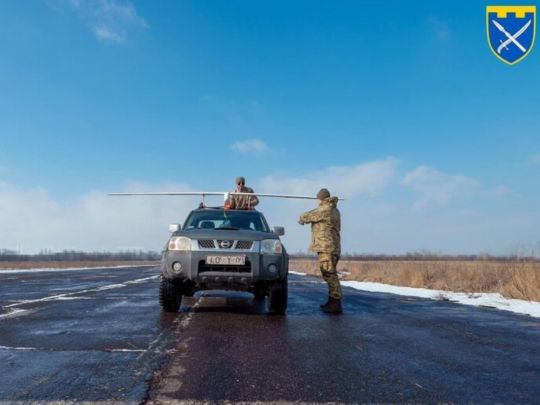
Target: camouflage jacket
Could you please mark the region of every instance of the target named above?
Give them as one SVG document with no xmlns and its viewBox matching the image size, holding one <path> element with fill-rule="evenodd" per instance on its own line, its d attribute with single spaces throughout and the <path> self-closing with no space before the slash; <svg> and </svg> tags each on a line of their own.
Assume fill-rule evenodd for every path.
<svg viewBox="0 0 540 405">
<path fill-rule="evenodd" d="M 312 240 L 309 249 L 314 252 L 318 253 L 322 252 L 340 255 L 341 251 L 340 234 L 341 226 L 340 213 L 337 207 L 338 197 L 328 197 L 315 209 L 301 214 L 300 221 L 312 224 Z"/>
<path fill-rule="evenodd" d="M 255 196 L 231 195 L 228 202 L 231 209 L 247 209 L 254 208 L 259 202 L 258 198 Z M 247 193 L 254 193 L 254 190 L 252 188 L 244 186 L 240 192 Z"/>
</svg>

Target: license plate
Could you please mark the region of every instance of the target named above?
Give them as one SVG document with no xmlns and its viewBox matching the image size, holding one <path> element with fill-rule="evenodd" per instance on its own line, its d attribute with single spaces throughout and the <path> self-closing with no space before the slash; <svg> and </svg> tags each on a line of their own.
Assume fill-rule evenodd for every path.
<svg viewBox="0 0 540 405">
<path fill-rule="evenodd" d="M 206 264 L 213 265 L 245 265 L 245 256 L 223 256 L 211 255 L 206 257 Z"/>
</svg>

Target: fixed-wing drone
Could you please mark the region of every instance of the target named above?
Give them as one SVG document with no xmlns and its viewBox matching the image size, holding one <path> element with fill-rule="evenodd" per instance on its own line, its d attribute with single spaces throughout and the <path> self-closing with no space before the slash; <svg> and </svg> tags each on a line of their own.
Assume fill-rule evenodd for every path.
<svg viewBox="0 0 540 405">
<path fill-rule="evenodd" d="M 225 202 L 229 199 L 229 197 L 234 195 L 239 196 L 248 196 L 267 197 L 274 198 L 297 199 L 303 199 L 316 200 L 318 197 L 310 196 L 281 194 L 262 193 L 228 192 L 199 191 L 182 191 L 178 192 L 147 192 L 125 193 L 109 193 L 110 196 L 202 196 L 203 203 L 206 196 L 223 196 Z"/>
</svg>

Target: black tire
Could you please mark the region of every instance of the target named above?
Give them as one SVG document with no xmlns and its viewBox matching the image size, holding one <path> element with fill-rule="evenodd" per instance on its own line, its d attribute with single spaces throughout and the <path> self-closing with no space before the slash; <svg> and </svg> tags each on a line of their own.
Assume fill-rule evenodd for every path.
<svg viewBox="0 0 540 405">
<path fill-rule="evenodd" d="M 272 285 L 269 290 L 268 301 L 268 309 L 271 314 L 283 315 L 286 311 L 288 302 L 288 287 L 287 276 L 284 279 Z"/>
<path fill-rule="evenodd" d="M 162 310 L 166 312 L 176 312 L 180 309 L 182 294 L 181 296 L 180 290 L 176 284 L 172 281 L 162 277 L 161 279 L 159 291 L 159 299 Z"/>
</svg>

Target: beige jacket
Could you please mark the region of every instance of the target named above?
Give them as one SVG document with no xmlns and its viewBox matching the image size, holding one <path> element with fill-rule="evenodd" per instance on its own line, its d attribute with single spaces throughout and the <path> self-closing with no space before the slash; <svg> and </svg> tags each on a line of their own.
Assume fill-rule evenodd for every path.
<svg viewBox="0 0 540 405">
<path fill-rule="evenodd" d="M 255 196 L 231 195 L 228 201 L 230 209 L 240 209 L 238 210 L 254 208 L 259 202 L 258 198 Z M 245 193 L 254 193 L 254 189 L 245 186 L 239 191 Z M 236 193 L 236 190 L 232 191 Z"/>
<path fill-rule="evenodd" d="M 307 223 L 311 223 L 312 227 L 312 240 L 309 249 L 316 253 L 329 253 L 339 255 L 341 254 L 340 232 L 341 228 L 340 213 L 337 207 L 338 197 L 329 197 L 322 201 L 319 207 L 313 210 L 301 214 L 300 221 Z"/>
</svg>

